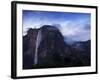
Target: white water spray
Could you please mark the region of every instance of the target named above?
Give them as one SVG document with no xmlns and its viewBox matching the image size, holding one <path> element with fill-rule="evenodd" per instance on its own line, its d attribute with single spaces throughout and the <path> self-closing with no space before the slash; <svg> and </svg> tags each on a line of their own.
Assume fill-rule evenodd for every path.
<svg viewBox="0 0 100 80">
<path fill-rule="evenodd" d="M 38 32 L 36 40 L 36 45 L 35 52 L 34 61 L 34 65 L 38 64 L 38 48 L 42 39 L 41 30 L 41 28 Z"/>
</svg>

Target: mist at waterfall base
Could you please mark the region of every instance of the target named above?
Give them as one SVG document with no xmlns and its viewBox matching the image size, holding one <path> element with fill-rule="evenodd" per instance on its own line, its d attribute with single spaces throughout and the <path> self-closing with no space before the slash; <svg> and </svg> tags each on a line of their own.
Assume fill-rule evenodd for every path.
<svg viewBox="0 0 100 80">
<path fill-rule="evenodd" d="M 41 68 L 45 68 L 64 67 L 69 67 L 86 66 L 90 66 L 91 64 L 91 50 L 90 29 L 90 14 L 86 13 L 80 13 L 62 12 L 55 12 L 37 11 L 33 11 L 23 10 L 23 69 L 28 69 Z"/>
</svg>

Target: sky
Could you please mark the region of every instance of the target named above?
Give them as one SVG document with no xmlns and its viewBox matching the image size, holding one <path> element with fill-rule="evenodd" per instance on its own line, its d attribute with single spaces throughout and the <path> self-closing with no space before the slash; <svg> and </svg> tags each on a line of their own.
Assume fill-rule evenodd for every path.
<svg viewBox="0 0 100 80">
<path fill-rule="evenodd" d="M 90 35 L 91 23 L 91 14 L 89 13 L 83 13 L 67 12 L 57 12 L 41 11 L 35 11 L 27 10 L 23 10 L 23 35 L 26 35 L 27 34 L 27 30 L 30 28 L 39 28 L 44 25 L 53 25 L 57 27 L 60 31 L 64 37 L 65 41 L 68 39 L 72 40 L 73 41 L 86 41 L 90 39 Z"/>
</svg>

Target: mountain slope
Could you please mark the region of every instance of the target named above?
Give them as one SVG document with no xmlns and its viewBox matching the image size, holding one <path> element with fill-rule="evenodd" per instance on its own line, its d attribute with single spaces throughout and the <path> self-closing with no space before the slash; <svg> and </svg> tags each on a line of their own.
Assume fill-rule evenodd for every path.
<svg viewBox="0 0 100 80">
<path fill-rule="evenodd" d="M 78 43 L 79 44 L 78 42 L 72 45 L 70 45 L 66 43 L 65 42 L 63 37 L 61 33 L 57 27 L 49 25 L 45 25 L 40 28 L 38 29 L 29 29 L 27 33 L 27 35 L 23 36 L 23 69 L 41 68 L 52 67 L 65 67 L 82 66 L 89 66 L 90 64 L 90 52 L 87 52 L 90 50 L 90 46 L 89 43 L 90 45 L 89 41 L 88 43 L 83 42 L 79 43 L 82 44 L 82 49 L 83 49 L 85 50 L 81 50 L 80 47 L 77 47 Z M 41 30 L 41 33 L 39 37 L 38 36 L 38 34 Z M 35 65 L 35 61 L 36 59 L 37 63 Z M 38 44 L 38 47 L 35 46 Z M 36 38 L 38 37 L 38 39 Z M 89 55 L 86 55 L 87 54 Z"/>
</svg>

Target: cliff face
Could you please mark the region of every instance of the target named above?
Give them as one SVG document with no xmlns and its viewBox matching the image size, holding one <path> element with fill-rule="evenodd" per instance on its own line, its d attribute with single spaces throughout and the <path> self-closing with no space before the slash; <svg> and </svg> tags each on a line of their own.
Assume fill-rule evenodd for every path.
<svg viewBox="0 0 100 80">
<path fill-rule="evenodd" d="M 81 51 L 79 52 L 79 50 L 65 43 L 62 35 L 58 29 L 56 27 L 48 25 L 45 25 L 40 28 L 38 29 L 29 29 L 26 36 L 23 37 L 23 69 L 41 68 L 44 67 L 42 68 L 51 67 L 58 67 L 71 66 L 69 67 L 74 66 L 90 65 L 88 64 L 90 63 L 86 64 L 82 62 L 84 62 L 84 60 L 80 60 L 80 57 L 76 54 L 79 53 L 81 53 Z M 41 31 L 41 35 L 39 32 Z M 38 36 L 39 33 L 39 37 Z"/>
<path fill-rule="evenodd" d="M 26 36 L 23 37 L 23 68 L 27 69 L 28 68 L 32 68 L 32 67 L 34 63 L 34 56 L 36 44 L 36 39 L 38 31 L 38 29 L 29 29 Z"/>
<path fill-rule="evenodd" d="M 62 65 L 63 62 L 64 50 L 65 52 L 64 48 L 65 50 L 65 45 L 62 34 L 60 33 L 58 29 L 52 26 L 44 25 L 46 26 L 41 27 L 42 35 L 42 40 L 38 49 L 39 51 L 38 52 L 39 56 L 38 60 L 39 58 L 39 64 L 42 65 L 43 65 L 43 64 L 47 66 L 51 66 Z"/>
</svg>

